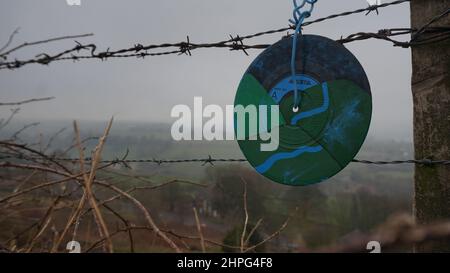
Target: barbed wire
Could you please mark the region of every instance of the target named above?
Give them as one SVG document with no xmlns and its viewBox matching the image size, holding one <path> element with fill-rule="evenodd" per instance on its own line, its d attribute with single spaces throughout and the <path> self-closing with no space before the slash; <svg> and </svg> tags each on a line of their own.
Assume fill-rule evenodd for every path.
<svg viewBox="0 0 450 273">
<path fill-rule="evenodd" d="M 196 163 L 201 163 L 202 166 L 209 164 L 210 165 L 214 165 L 214 163 L 243 163 L 248 162 L 247 159 L 239 158 L 216 158 L 210 155 L 206 158 L 175 159 L 159 159 L 155 158 L 147 159 L 126 159 L 128 152 L 124 157 L 110 160 L 100 160 L 99 162 L 103 164 L 120 164 L 128 166 L 128 164 L 135 163 L 147 163 L 160 165 L 167 164 Z M 387 165 L 410 164 L 416 164 L 428 166 L 439 165 L 450 165 L 450 160 L 415 159 L 386 161 L 374 161 L 368 160 L 354 159 L 350 162 L 357 163 L 375 165 Z M 45 159 L 50 159 L 56 162 L 80 162 L 80 158 L 70 157 L 61 158 L 57 157 L 46 156 Z M 6 156 L 0 157 L 0 160 L 11 159 L 38 160 L 41 158 L 35 157 L 29 157 L 22 155 L 17 155 L 11 156 Z M 90 162 L 94 159 L 87 157 L 83 159 L 86 162 Z"/>
<path fill-rule="evenodd" d="M 202 166 L 208 164 L 213 165 L 213 163 L 232 163 L 247 162 L 247 159 L 235 159 L 213 158 L 212 156 L 208 156 L 208 158 L 188 159 L 169 160 L 151 159 L 145 159 L 137 160 L 139 159 L 131 160 L 123 160 L 119 159 L 113 160 L 104 160 L 100 162 L 105 163 L 119 163 L 117 164 L 126 163 L 155 163 L 159 165 L 165 164 L 188 163 L 202 163 Z M 377 161 L 361 160 L 355 159 L 351 161 L 354 163 L 371 164 L 379 165 L 402 164 L 411 164 L 434 165 L 450 165 L 450 160 L 432 160 L 428 159 L 416 160 L 411 160 L 381 161 Z M 88 158 L 88 162 L 92 159 Z M 74 159 L 78 162 L 80 160 Z M 69 161 L 74 161 L 73 159 Z"/>
<path fill-rule="evenodd" d="M 245 36 L 235 35 L 230 35 L 230 39 L 211 43 L 192 43 L 188 35 L 186 41 L 175 43 L 168 43 L 144 45 L 139 43 L 135 44 L 131 47 L 112 51 L 108 48 L 106 51 L 96 52 L 98 46 L 95 44 L 85 44 L 75 41 L 76 45 L 72 48 L 53 55 L 42 53 L 28 60 L 21 60 L 7 61 L 8 55 L 12 50 L 0 55 L 5 61 L 0 62 L 0 69 L 16 69 L 32 63 L 46 65 L 52 62 L 68 60 L 77 61 L 84 59 L 95 59 L 106 60 L 110 58 L 144 58 L 150 56 L 177 55 L 192 55 L 191 51 L 202 48 L 224 48 L 234 51 L 242 51 L 248 55 L 247 49 L 264 49 L 270 46 L 270 44 L 260 44 L 254 45 L 244 44 L 245 40 L 271 34 L 287 32 L 296 28 L 292 25 L 287 27 L 278 29 L 265 31 Z M 431 24 L 442 18 L 448 14 L 448 9 L 444 13 L 437 16 L 428 23 L 419 29 L 403 28 L 382 29 L 375 33 L 367 32 L 361 32 L 352 34 L 345 38 L 336 40 L 342 44 L 369 39 L 378 39 L 390 42 L 395 46 L 408 47 L 415 45 L 429 43 L 433 43 L 450 38 L 450 27 L 431 27 Z M 411 1 L 409 0 L 401 0 L 368 7 L 351 11 L 335 14 L 303 23 L 302 26 L 307 26 L 316 23 L 344 16 L 366 12 L 366 15 L 373 11 L 377 11 L 379 9 Z M 405 35 L 414 33 L 412 41 L 403 42 L 392 39 L 391 36 Z M 156 49 L 170 49 L 170 50 L 159 52 L 147 52 Z M 89 55 L 78 55 L 82 51 L 90 51 Z M 31 43 L 24 43 L 28 45 L 41 44 L 42 41 Z M 47 41 L 61 40 L 61 38 L 54 38 Z M 430 37 L 425 37 L 425 34 L 435 34 Z M 80 35 L 80 37 L 90 36 L 90 34 Z M 61 37 L 65 39 L 72 36 Z M 291 35 L 287 33 L 287 38 Z"/>
<path fill-rule="evenodd" d="M 104 160 L 100 162 L 105 163 L 119 163 L 117 164 L 126 163 L 155 163 L 159 165 L 165 164 L 188 163 L 202 163 L 202 166 L 208 164 L 213 165 L 213 163 L 232 163 L 247 162 L 247 159 L 235 159 L 213 158 L 211 155 L 206 158 L 188 159 L 168 160 L 152 159 L 130 160 L 123 160 L 119 159 L 113 160 Z M 374 161 L 354 159 L 351 161 L 354 163 L 370 164 L 379 165 L 404 164 L 410 164 L 433 165 L 450 165 L 450 160 L 432 160 L 428 159 L 416 160 L 406 160 L 384 161 Z M 92 159 L 88 158 L 88 162 Z M 78 162 L 80 160 L 74 159 Z"/>
</svg>

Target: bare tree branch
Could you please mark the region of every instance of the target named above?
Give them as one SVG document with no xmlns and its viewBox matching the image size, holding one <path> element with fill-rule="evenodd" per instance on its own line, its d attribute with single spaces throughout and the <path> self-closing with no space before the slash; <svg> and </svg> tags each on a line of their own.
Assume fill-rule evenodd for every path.
<svg viewBox="0 0 450 273">
<path fill-rule="evenodd" d="M 244 187 L 243 194 L 243 203 L 245 218 L 244 216 L 244 221 L 243 230 L 241 236 L 240 242 L 241 250 L 240 248 L 241 253 L 243 253 L 246 246 L 245 245 L 245 239 L 246 231 L 248 223 L 249 215 L 248 216 L 247 199 L 247 182 L 241 177 Z"/>
<path fill-rule="evenodd" d="M 110 189 L 120 194 L 131 201 L 133 203 L 142 211 L 145 216 L 146 219 L 150 226 L 160 238 L 161 238 L 172 248 L 177 252 L 180 253 L 182 252 L 178 246 L 168 237 L 166 236 L 164 232 L 161 231 L 154 221 L 147 209 L 143 206 L 141 202 L 124 191 L 114 186 L 107 183 L 98 181 L 94 181 L 94 183 L 101 185 Z"/>
<path fill-rule="evenodd" d="M 93 160 L 91 164 L 91 170 L 88 177 L 84 175 L 85 181 L 85 188 L 86 194 L 90 204 L 94 211 L 94 215 L 96 220 L 101 228 L 103 235 L 107 238 L 107 248 L 109 252 L 113 252 L 113 246 L 112 242 L 109 238 L 109 232 L 105 221 L 101 213 L 93 194 L 92 190 L 92 186 L 95 176 L 99 162 L 100 162 L 102 150 L 105 143 L 106 139 L 109 134 L 113 121 L 112 117 L 105 130 L 103 135 L 100 139 L 98 144 L 94 150 L 93 155 Z M 84 155 L 80 144 L 80 157 Z M 83 166 L 85 163 L 81 160 L 79 165 Z M 77 141 L 79 142 L 79 136 Z"/>
<path fill-rule="evenodd" d="M 35 98 L 22 101 L 14 102 L 0 102 L 0 106 L 17 106 L 34 102 L 47 101 L 55 99 L 55 97 L 44 97 L 42 98 Z"/>
<path fill-rule="evenodd" d="M 278 236 L 287 226 L 290 220 L 290 218 L 286 218 L 288 219 L 283 223 L 279 229 L 278 229 L 265 239 L 260 242 L 245 249 L 244 252 L 249 252 L 264 244 Z"/>
<path fill-rule="evenodd" d="M 0 120 L 0 130 L 7 126 L 11 121 L 15 115 L 19 113 L 20 109 L 21 108 L 13 108 L 15 109 L 11 109 L 11 113 L 8 117 L 8 119 L 7 117 L 5 122 L 3 118 L 1 119 Z"/>
<path fill-rule="evenodd" d="M 14 38 L 14 36 L 18 34 L 20 29 L 20 27 L 17 28 L 13 31 L 9 37 L 7 43 L 6 41 L 5 45 L 0 48 L 0 53 L 5 50 L 5 49 L 9 47 L 9 46 L 12 42 Z"/>
<path fill-rule="evenodd" d="M 199 217 L 197 211 L 197 210 L 194 206 L 193 208 L 194 214 L 196 222 L 197 229 L 200 237 L 200 241 L 203 254 L 204 252 L 205 254 L 206 250 L 205 247 L 203 234 Z"/>
<path fill-rule="evenodd" d="M 22 44 L 0 54 L 0 57 L 2 57 L 4 58 L 11 53 L 23 48 L 40 44 L 48 43 L 56 41 L 71 39 L 88 37 L 91 36 L 95 35 L 91 33 L 88 34 L 75 35 L 65 36 L 59 37 L 42 40 L 33 42 L 26 42 Z"/>
</svg>

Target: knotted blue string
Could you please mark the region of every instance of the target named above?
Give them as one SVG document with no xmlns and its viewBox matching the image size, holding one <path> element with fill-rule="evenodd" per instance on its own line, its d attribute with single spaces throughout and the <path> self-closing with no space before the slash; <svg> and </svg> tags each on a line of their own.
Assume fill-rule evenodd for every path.
<svg viewBox="0 0 450 273">
<path fill-rule="evenodd" d="M 304 21 L 304 19 L 310 17 L 314 8 L 314 4 L 319 0 L 302 0 L 301 4 L 297 3 L 301 0 L 293 0 L 294 7 L 293 14 L 293 19 L 288 20 L 295 25 L 295 32 L 293 35 L 293 41 L 291 59 L 291 68 L 292 80 L 294 84 L 294 109 L 293 107 L 294 112 L 298 112 L 298 107 L 300 104 L 300 100 L 298 94 L 298 90 L 296 78 L 296 63 L 297 41 L 298 35 L 301 35 L 301 27 Z M 303 11 L 302 12 L 302 8 L 307 4 L 311 4 L 309 10 Z"/>
</svg>

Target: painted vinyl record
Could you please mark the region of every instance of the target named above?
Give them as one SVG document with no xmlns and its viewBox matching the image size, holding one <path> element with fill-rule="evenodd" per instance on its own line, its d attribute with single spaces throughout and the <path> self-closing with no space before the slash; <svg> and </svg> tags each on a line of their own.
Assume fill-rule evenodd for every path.
<svg viewBox="0 0 450 273">
<path fill-rule="evenodd" d="M 372 100 L 369 82 L 364 70 L 354 55 L 342 45 L 330 39 L 314 35 L 299 35 L 297 45 L 296 74 L 295 80 L 291 74 L 291 60 L 292 38 L 285 38 L 268 48 L 256 58 L 245 73 L 238 88 L 234 104 L 243 106 L 278 105 L 280 110 L 278 149 L 271 151 L 261 151 L 261 144 L 268 142 L 259 139 L 255 140 L 238 140 L 239 146 L 249 162 L 259 173 L 276 182 L 288 185 L 308 185 L 323 181 L 336 174 L 348 165 L 357 154 L 365 139 L 370 125 L 372 110 Z M 294 113 L 294 80 L 296 81 L 300 99 L 299 110 Z M 235 127 L 239 121 L 235 117 Z"/>
</svg>

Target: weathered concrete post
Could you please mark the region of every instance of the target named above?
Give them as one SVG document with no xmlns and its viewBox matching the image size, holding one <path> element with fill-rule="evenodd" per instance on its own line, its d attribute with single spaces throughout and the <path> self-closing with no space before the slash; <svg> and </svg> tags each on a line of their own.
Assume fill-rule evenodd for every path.
<svg viewBox="0 0 450 273">
<path fill-rule="evenodd" d="M 440 159 L 450 159 L 450 40 L 432 44 L 412 46 L 412 89 L 414 105 L 414 135 L 415 157 L 419 159 L 425 158 Z M 415 172 L 415 184 L 414 213 L 418 224 L 424 224 L 445 219 L 450 219 L 450 165 L 444 166 L 431 166 L 416 165 Z M 420 28 L 436 16 L 450 8 L 450 0 L 411 0 L 411 22 L 412 28 Z M 415 246 L 415 250 L 419 252 L 450 252 L 450 239 Z M 446 16 L 431 26 L 450 26 L 450 16 Z"/>
</svg>

